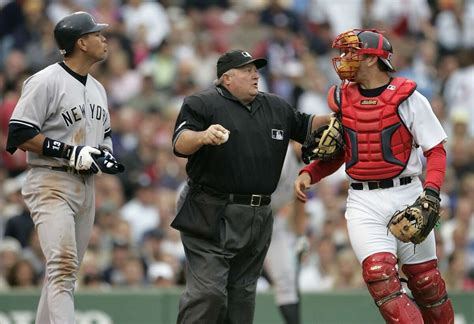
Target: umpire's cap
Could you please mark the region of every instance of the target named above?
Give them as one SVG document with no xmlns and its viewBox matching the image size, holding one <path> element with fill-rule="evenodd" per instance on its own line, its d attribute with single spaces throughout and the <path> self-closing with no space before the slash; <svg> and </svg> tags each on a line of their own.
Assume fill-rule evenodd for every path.
<svg viewBox="0 0 474 324">
<path fill-rule="evenodd" d="M 258 58 L 254 59 L 250 53 L 246 51 L 240 50 L 232 50 L 227 52 L 220 56 L 217 62 L 217 78 L 220 78 L 223 74 L 231 69 L 240 67 L 246 65 L 250 63 L 254 63 L 257 68 L 261 68 L 267 65 L 267 60 L 263 58 Z"/>
<path fill-rule="evenodd" d="M 96 23 L 92 15 L 86 12 L 79 11 L 62 18 L 56 25 L 54 29 L 54 36 L 62 55 L 70 54 L 74 48 L 75 43 L 82 35 L 100 31 L 107 27 L 109 24 Z"/>
</svg>

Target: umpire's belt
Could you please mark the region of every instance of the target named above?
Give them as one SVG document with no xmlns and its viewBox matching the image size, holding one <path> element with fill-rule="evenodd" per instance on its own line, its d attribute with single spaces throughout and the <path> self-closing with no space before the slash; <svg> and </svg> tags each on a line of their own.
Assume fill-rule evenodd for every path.
<svg viewBox="0 0 474 324">
<path fill-rule="evenodd" d="M 232 203 L 236 204 L 249 205 L 254 207 L 265 206 L 270 204 L 271 200 L 271 196 L 265 195 L 252 194 L 252 195 L 230 194 L 229 195 L 229 202 Z"/>
<path fill-rule="evenodd" d="M 371 181 L 365 182 L 367 186 L 364 186 L 364 183 L 351 183 L 350 185 L 352 189 L 356 190 L 360 190 L 367 189 L 365 190 L 383 189 L 390 188 L 398 185 L 399 184 L 400 186 L 408 184 L 412 182 L 412 177 L 405 177 L 401 178 L 398 178 L 399 182 L 398 180 L 397 183 L 395 179 L 390 179 L 378 181 Z"/>
<path fill-rule="evenodd" d="M 209 194 L 227 201 L 232 204 L 236 204 L 247 205 L 254 207 L 265 206 L 271 204 L 271 196 L 267 195 L 255 194 L 247 194 L 249 195 L 241 194 L 229 194 L 220 192 L 210 187 L 198 184 L 196 184 L 192 181 L 188 181 L 191 188 L 197 188 Z"/>
</svg>

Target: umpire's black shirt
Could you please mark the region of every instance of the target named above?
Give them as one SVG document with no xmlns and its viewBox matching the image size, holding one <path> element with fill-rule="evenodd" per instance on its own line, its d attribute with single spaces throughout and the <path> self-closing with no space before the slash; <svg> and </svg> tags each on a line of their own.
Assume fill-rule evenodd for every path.
<svg viewBox="0 0 474 324">
<path fill-rule="evenodd" d="M 185 98 L 179 115 L 177 119 L 173 136 L 173 144 L 174 152 L 177 156 L 187 157 L 175 151 L 174 147 L 178 137 L 184 130 L 203 131 L 213 124 L 219 124 L 230 131 L 229 139 L 226 143 L 219 145 L 204 145 L 196 152 L 188 157 L 188 162 L 186 167 L 187 173 L 192 182 L 207 186 L 224 193 L 249 194 L 265 194 L 270 195 L 275 189 L 279 180 L 288 144 L 290 139 L 303 143 L 311 129 L 310 124 L 313 116 L 298 112 L 280 97 L 272 94 L 260 92 L 248 107 L 239 102 L 234 96 L 223 87 L 218 86 L 195 94 Z"/>
</svg>

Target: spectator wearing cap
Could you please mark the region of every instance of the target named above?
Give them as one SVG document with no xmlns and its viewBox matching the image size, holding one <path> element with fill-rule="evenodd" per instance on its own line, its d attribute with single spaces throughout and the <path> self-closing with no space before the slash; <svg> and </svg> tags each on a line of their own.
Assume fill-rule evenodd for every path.
<svg viewBox="0 0 474 324">
<path fill-rule="evenodd" d="M 163 288 L 172 287 L 175 283 L 173 268 L 168 263 L 164 262 L 158 262 L 151 264 L 148 270 L 147 276 L 149 281 L 154 287 Z"/>
<path fill-rule="evenodd" d="M 179 230 L 186 254 L 186 288 L 180 301 L 177 323 L 252 323 L 254 314 L 256 285 L 271 238 L 273 220 L 270 204 L 271 196 L 277 185 L 290 138 L 302 144 L 311 130 L 328 122 L 328 116 L 318 117 L 298 112 L 279 96 L 259 91 L 259 68 L 263 68 L 268 62 L 262 58 L 253 58 L 249 52 L 242 50 L 232 50 L 220 56 L 217 62 L 215 87 L 196 93 L 185 98 L 176 121 L 172 143 L 175 155 L 188 158 L 186 169 L 189 180 L 178 201 L 178 213 L 171 226 Z"/>
</svg>

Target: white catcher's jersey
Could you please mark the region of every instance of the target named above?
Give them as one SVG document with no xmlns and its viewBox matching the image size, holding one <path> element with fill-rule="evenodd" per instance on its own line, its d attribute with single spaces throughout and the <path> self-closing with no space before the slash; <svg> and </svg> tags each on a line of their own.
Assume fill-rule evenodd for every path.
<svg viewBox="0 0 474 324">
<path fill-rule="evenodd" d="M 87 83 L 83 84 L 58 63 L 47 67 L 33 75 L 24 82 L 21 97 L 10 120 L 10 124 L 17 124 L 34 128 L 39 132 L 52 139 L 61 141 L 69 145 L 86 145 L 94 147 L 105 147 L 112 152 L 112 142 L 110 136 L 110 118 L 108 110 L 106 93 L 104 88 L 92 75 L 87 75 Z M 57 166 L 66 165 L 67 161 L 58 158 L 48 157 L 27 151 L 27 163 L 33 166 Z"/>
</svg>

